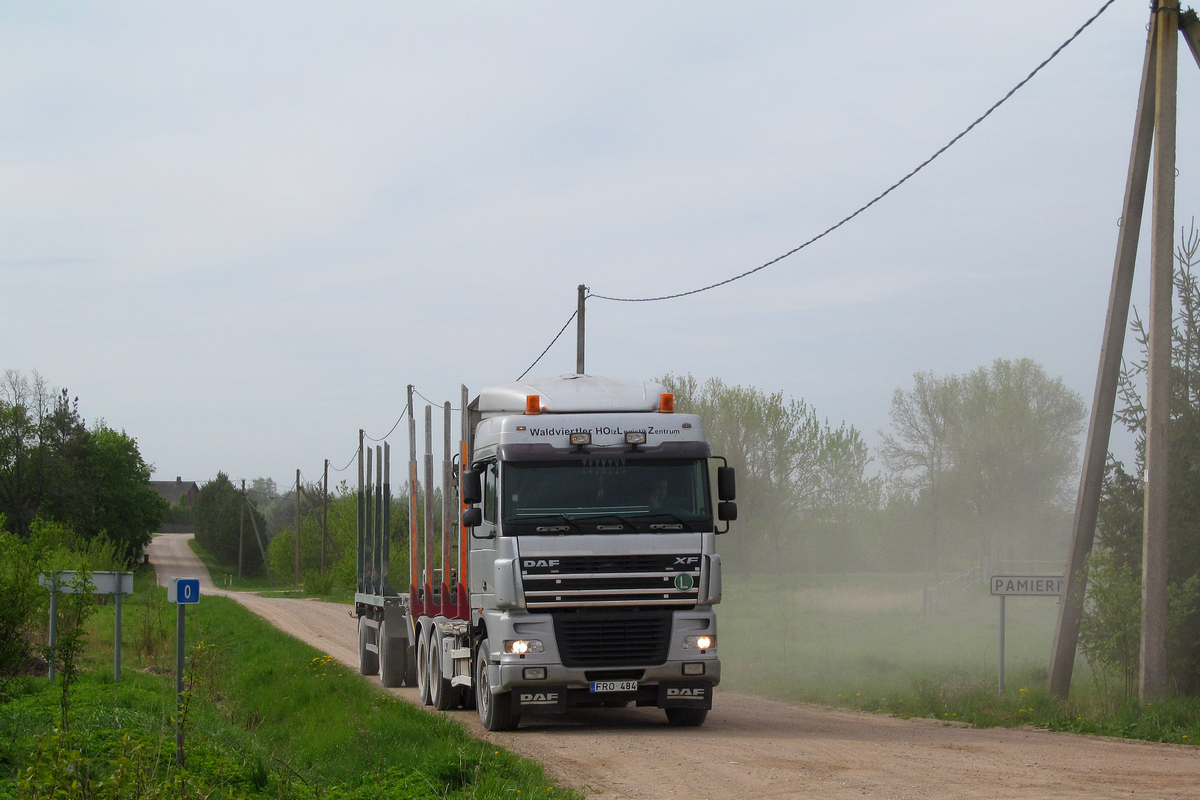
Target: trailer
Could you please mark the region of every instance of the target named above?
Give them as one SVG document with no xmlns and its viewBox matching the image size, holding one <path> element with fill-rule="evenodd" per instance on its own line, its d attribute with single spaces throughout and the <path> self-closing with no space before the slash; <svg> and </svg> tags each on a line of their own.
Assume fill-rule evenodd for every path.
<svg viewBox="0 0 1200 800">
<path fill-rule="evenodd" d="M 514 730 L 524 715 L 567 713 L 572 707 L 637 705 L 663 708 L 671 725 L 696 726 L 704 722 L 721 674 L 714 607 L 721 600 L 721 561 L 714 542 L 737 516 L 734 472 L 719 455 L 715 472 L 716 504 L 712 502 L 711 450 L 699 416 L 674 412 L 673 396 L 657 383 L 573 374 L 488 387 L 472 400 L 463 386 L 458 441 L 451 444 L 451 404 L 444 403 L 441 492 L 435 491 L 431 405 L 425 408 L 424 477 L 418 480 L 413 387 L 409 386 L 408 569 L 401 586 L 390 577 L 390 449 L 386 443 L 368 448 L 360 430 L 358 516 L 358 583 L 355 599 L 360 673 L 379 676 L 383 686 L 417 685 L 422 702 L 438 709 L 475 708 L 487 730 Z M 440 526 L 434 505 L 440 493 Z"/>
</svg>

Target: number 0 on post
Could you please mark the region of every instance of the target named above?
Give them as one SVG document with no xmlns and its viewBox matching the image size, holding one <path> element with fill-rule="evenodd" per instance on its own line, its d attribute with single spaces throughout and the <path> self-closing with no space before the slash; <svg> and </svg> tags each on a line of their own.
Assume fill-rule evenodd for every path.
<svg viewBox="0 0 1200 800">
<path fill-rule="evenodd" d="M 186 604 L 198 603 L 200 594 L 199 578 L 179 578 L 171 577 L 168 583 L 168 601 L 173 603 Z"/>
</svg>

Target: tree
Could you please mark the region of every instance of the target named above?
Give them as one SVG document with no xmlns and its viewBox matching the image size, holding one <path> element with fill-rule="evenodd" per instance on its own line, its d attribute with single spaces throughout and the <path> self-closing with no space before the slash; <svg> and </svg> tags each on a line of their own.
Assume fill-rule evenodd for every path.
<svg viewBox="0 0 1200 800">
<path fill-rule="evenodd" d="M 796 553 L 789 551 L 802 524 L 822 531 L 833 543 L 828 554 L 844 548 L 850 516 L 861 506 L 878 506 L 881 485 L 863 476 L 870 456 L 856 429 L 844 424 L 836 429 L 820 419 L 815 410 L 801 400 L 786 399 L 781 391 L 770 395 L 755 387 L 729 386 L 714 377 L 701 386 L 692 376 L 667 376 L 660 381 L 675 394 L 675 406 L 679 411 L 698 414 L 704 421 L 707 435 L 714 454 L 723 455 L 738 471 L 741 530 L 731 543 L 733 566 L 747 573 L 755 561 L 779 568 Z"/>
<path fill-rule="evenodd" d="M 932 373 L 917 373 L 912 390 L 897 389 L 892 406 L 893 434 L 885 434 L 881 454 L 886 465 L 893 471 L 897 486 L 911 491 L 930 508 L 934 565 L 940 565 L 944 537 L 942 521 L 949 507 L 963 528 L 974 529 L 975 547 L 980 557 L 998 555 L 1013 557 L 1018 551 L 1035 560 L 1045 552 L 1044 540 L 1063 525 L 1058 524 L 1067 506 L 1085 410 L 1081 397 L 1030 359 L 998 360 L 963 376 L 938 377 Z"/>
<path fill-rule="evenodd" d="M 914 387 L 908 391 L 898 387 L 893 394 L 890 415 L 895 436 L 879 431 L 883 439 L 880 454 L 884 465 L 899 477 L 899 487 L 918 493 L 927 492 L 932 511 L 931 550 L 933 571 L 937 576 L 941 565 L 941 540 L 939 528 L 940 503 L 945 475 L 952 464 L 950 452 L 950 437 L 955 421 L 960 392 L 959 381 L 953 376 L 942 378 L 931 372 L 919 372 L 914 375 Z"/>
<path fill-rule="evenodd" d="M 1194 594 L 1187 591 L 1200 577 L 1200 287 L 1193 269 L 1200 264 L 1200 233 L 1192 224 L 1175 251 L 1174 291 L 1177 305 L 1173 329 L 1169 459 L 1168 578 L 1172 594 L 1171 612 L 1179 631 L 1168 637 L 1169 678 L 1184 692 L 1200 691 L 1200 614 L 1195 613 Z M 1145 408 L 1138 385 L 1147 368 L 1147 334 L 1136 311 L 1131 327 L 1143 355 L 1123 368 L 1120 386 L 1122 405 L 1115 415 L 1137 438 L 1135 463 L 1129 471 L 1110 454 L 1097 525 L 1097 545 L 1133 574 L 1141 575 L 1144 495 Z"/>
<path fill-rule="evenodd" d="M 201 487 L 193 511 L 196 541 L 220 564 L 235 569 L 239 567 L 239 547 L 241 552 L 241 569 L 244 574 L 258 574 L 264 567 L 259 537 L 263 537 L 262 548 L 266 547 L 266 521 L 253 505 L 247 502 L 240 490 L 234 487 L 225 473 L 219 472 L 215 479 Z"/>
<path fill-rule="evenodd" d="M 149 543 L 152 531 L 160 525 L 169 505 L 150 488 L 151 469 L 142 458 L 135 440 L 123 431 L 116 431 L 99 422 L 92 430 L 86 446 L 91 532 L 94 536 L 104 535 L 117 544 L 127 558 L 133 558 Z"/>
</svg>

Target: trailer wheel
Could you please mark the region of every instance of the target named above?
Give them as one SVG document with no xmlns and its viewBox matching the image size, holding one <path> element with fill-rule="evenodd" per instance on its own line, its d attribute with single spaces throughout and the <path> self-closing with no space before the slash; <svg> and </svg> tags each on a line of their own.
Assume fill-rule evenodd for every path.
<svg viewBox="0 0 1200 800">
<path fill-rule="evenodd" d="M 407 639 L 391 637 L 391 626 L 384 622 L 379 626 L 378 643 L 378 657 L 381 685 L 387 688 L 393 688 L 401 686 L 405 679 Z"/>
<path fill-rule="evenodd" d="M 361 675 L 374 675 L 378 673 L 379 669 L 378 654 L 367 649 L 371 636 L 371 631 L 365 616 L 360 616 L 358 622 L 358 644 L 359 670 Z"/>
<path fill-rule="evenodd" d="M 512 692 L 492 694 L 488 681 L 488 667 L 489 641 L 485 638 L 481 643 L 476 654 L 474 683 L 477 709 L 480 718 L 485 728 L 490 731 L 505 731 L 517 728 L 521 715 L 512 710 Z"/>
<path fill-rule="evenodd" d="M 682 727 L 696 727 L 702 725 L 706 718 L 708 710 L 699 708 L 685 708 L 677 707 L 665 709 L 666 716 L 669 724 L 673 726 Z"/>
<path fill-rule="evenodd" d="M 418 641 L 416 657 L 417 665 L 417 683 L 421 704 L 426 705 L 431 705 L 431 697 L 429 675 L 429 645 L 430 637 L 427 629 L 422 629 L 418 637 Z"/>
<path fill-rule="evenodd" d="M 440 635 L 435 629 L 431 637 L 429 650 L 430 660 L 429 674 L 430 680 L 431 703 L 438 711 L 444 711 L 456 706 L 458 701 L 459 688 L 452 686 L 450 678 L 444 677 L 442 667 L 442 643 Z"/>
</svg>

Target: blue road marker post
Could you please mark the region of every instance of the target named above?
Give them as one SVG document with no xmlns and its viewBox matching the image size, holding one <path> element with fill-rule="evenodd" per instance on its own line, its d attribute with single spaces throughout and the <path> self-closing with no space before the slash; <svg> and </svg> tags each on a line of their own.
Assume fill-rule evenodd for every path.
<svg viewBox="0 0 1200 800">
<path fill-rule="evenodd" d="M 198 603 L 200 595 L 199 579 L 170 577 L 168 583 L 168 601 L 177 604 L 177 661 L 176 672 L 177 694 L 177 763 L 181 768 L 184 764 L 183 725 L 183 703 L 185 652 L 185 605 Z"/>
</svg>

